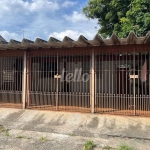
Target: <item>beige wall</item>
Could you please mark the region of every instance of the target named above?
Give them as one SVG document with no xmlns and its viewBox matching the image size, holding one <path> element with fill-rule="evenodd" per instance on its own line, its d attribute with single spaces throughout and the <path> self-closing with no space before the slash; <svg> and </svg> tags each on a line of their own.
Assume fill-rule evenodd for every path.
<svg viewBox="0 0 150 150">
<path fill-rule="evenodd" d="M 127 63 L 129 64 L 133 62 L 134 61 L 119 61 L 121 62 L 113 61 L 103 61 L 99 67 L 98 71 L 96 71 L 96 77 L 95 75 L 96 81 L 95 79 L 96 87 L 96 92 L 99 93 L 103 93 L 101 92 L 108 94 L 116 94 L 117 90 L 116 87 L 117 71 L 116 73 L 117 65 L 119 64 L 123 64 Z M 40 64 L 38 63 L 33 63 L 32 66 L 33 71 L 32 76 L 32 82 L 31 80 L 32 86 L 32 90 L 37 91 L 45 91 L 55 92 L 56 90 L 56 79 L 50 77 L 46 78 L 45 78 L 41 76 L 42 72 L 40 70 Z M 77 82 L 70 81 L 72 82 L 68 82 L 69 86 L 70 92 L 80 92 L 89 93 L 90 91 L 90 80 L 86 82 L 81 81 L 79 82 L 75 81 Z M 76 62 L 78 63 L 72 62 L 68 62 L 70 63 L 66 63 L 66 69 L 67 73 L 72 73 L 74 74 L 75 69 L 79 69 L 83 67 L 83 66 L 82 62 Z M 2 67 L 0 67 L 0 72 L 1 70 L 0 77 L 0 82 L 2 85 L 2 71 L 5 66 L 5 65 L 8 60 L 2 60 L 2 57 L 0 61 Z M 59 67 L 58 72 L 60 76 L 62 74 L 62 70 L 64 65 L 62 61 L 61 63 L 58 64 Z M 63 92 L 64 87 L 64 83 L 62 81 L 61 83 L 59 78 L 59 83 L 58 84 L 60 93 L 62 90 Z M 135 79 L 136 83 L 141 82 L 136 79 L 136 81 Z M 13 60 L 10 60 L 10 64 L 13 64 L 12 61 Z M 131 84 L 133 81 L 131 78 L 130 80 Z M 138 61 L 136 61 L 135 63 L 137 66 Z M 90 69 L 88 72 L 86 73 L 90 73 Z M 89 65 L 89 70 L 90 68 L 90 66 Z M 13 67 L 12 65 L 11 68 Z M 147 82 L 148 84 L 148 79 Z"/>
<path fill-rule="evenodd" d="M 56 79 L 49 77 L 45 78 L 41 76 L 42 72 L 40 70 L 40 64 L 38 63 L 33 63 L 32 66 L 33 70 L 32 77 L 32 89 L 36 91 L 36 90 L 54 92 L 56 91 Z M 70 92 L 85 92 L 89 93 L 90 91 L 90 81 L 86 82 L 80 81 L 82 82 L 77 82 L 70 81 L 72 82 L 68 82 L 69 86 Z M 79 69 L 82 68 L 82 62 L 74 63 L 75 62 L 71 62 L 66 64 L 66 69 L 67 73 L 72 73 L 74 74 L 75 69 Z M 60 78 L 58 83 L 59 89 L 59 91 L 63 91 L 64 86 L 64 82 L 60 82 Z M 64 66 L 62 62 L 58 65 L 59 67 L 58 72 L 60 76 L 62 74 L 63 66 Z M 88 72 L 89 74 L 89 71 Z"/>
<path fill-rule="evenodd" d="M 3 81 L 3 70 L 14 70 L 14 63 L 15 59 L 8 57 L 0 57 L 0 89 L 2 87 Z"/>
</svg>

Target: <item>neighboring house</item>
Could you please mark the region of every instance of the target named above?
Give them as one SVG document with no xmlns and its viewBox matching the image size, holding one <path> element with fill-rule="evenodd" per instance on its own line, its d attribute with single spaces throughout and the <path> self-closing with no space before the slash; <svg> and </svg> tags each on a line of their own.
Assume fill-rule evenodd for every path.
<svg viewBox="0 0 150 150">
<path fill-rule="evenodd" d="M 0 36 L 1 41 L 0 44 L 0 106 L 7 107 L 17 107 L 56 110 L 64 110 L 84 112 L 92 112 L 112 114 L 133 115 L 139 115 L 150 116 L 150 64 L 150 32 L 144 37 L 136 37 L 134 33 L 131 32 L 127 38 L 123 39 L 118 38 L 114 33 L 110 39 L 103 39 L 97 34 L 93 40 L 87 40 L 84 36 L 80 36 L 78 40 L 74 41 L 68 37 L 64 37 L 63 42 L 51 37 L 48 42 L 38 38 L 34 42 L 23 38 L 22 42 L 12 40 L 8 43 Z"/>
</svg>

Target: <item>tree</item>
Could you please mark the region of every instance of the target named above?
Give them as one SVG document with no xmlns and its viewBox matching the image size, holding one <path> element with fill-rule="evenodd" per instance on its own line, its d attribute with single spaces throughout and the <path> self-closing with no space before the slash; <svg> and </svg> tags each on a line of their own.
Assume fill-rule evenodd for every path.
<svg viewBox="0 0 150 150">
<path fill-rule="evenodd" d="M 129 33 L 130 31 L 134 31 L 137 35 L 138 36 L 142 36 L 146 35 L 147 32 L 150 31 L 150 1 L 148 0 L 133 0 L 130 4 L 130 8 L 126 13 L 126 17 L 122 17 L 120 20 L 121 26 L 121 30 L 117 30 L 117 26 L 119 26 L 119 24 L 116 24 L 114 30 L 117 31 L 118 35 L 121 37 L 126 37 Z"/>
<path fill-rule="evenodd" d="M 88 4 L 87 6 L 83 8 L 83 13 L 89 18 L 94 19 L 98 19 L 98 24 L 100 25 L 100 29 L 98 31 L 104 38 L 109 37 L 113 34 L 111 33 L 115 33 L 120 37 L 125 37 L 130 33 L 128 32 L 135 31 L 140 37 L 140 35 L 144 35 L 149 31 L 150 27 L 150 4 L 149 0 L 89 0 Z"/>
</svg>

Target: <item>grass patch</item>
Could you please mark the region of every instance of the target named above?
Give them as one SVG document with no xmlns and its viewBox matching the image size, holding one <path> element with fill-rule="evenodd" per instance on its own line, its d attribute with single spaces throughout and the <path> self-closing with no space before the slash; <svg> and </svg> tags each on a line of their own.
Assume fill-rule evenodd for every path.
<svg viewBox="0 0 150 150">
<path fill-rule="evenodd" d="M 15 138 L 21 138 L 19 139 L 26 138 L 25 136 L 24 136 L 18 136 Z"/>
<path fill-rule="evenodd" d="M 5 132 L 6 129 L 5 128 L 3 125 L 0 125 L 0 132 Z"/>
<path fill-rule="evenodd" d="M 109 146 L 105 146 L 101 149 L 104 150 L 133 150 L 135 149 L 126 145 L 121 145 L 117 148 L 113 148 Z"/>
<path fill-rule="evenodd" d="M 94 150 L 92 149 L 96 146 L 93 141 L 87 141 L 84 146 L 83 150 Z"/>
<path fill-rule="evenodd" d="M 10 137 L 9 130 L 10 129 L 7 129 L 2 125 L 0 125 L 0 132 L 4 134 L 4 135 L 8 137 L 9 135 Z"/>
<path fill-rule="evenodd" d="M 15 138 L 24 139 L 22 138 L 27 139 L 31 139 L 31 137 L 29 137 L 18 135 L 20 136 L 18 136 Z"/>
<path fill-rule="evenodd" d="M 117 150 L 135 150 L 131 147 L 126 145 L 120 145 L 118 149 L 117 147 Z"/>
<path fill-rule="evenodd" d="M 71 133 L 67 135 L 71 136 L 75 136 L 75 134 Z"/>
<path fill-rule="evenodd" d="M 5 136 L 8 136 L 6 137 L 10 136 L 8 128 L 5 132 Z"/>
<path fill-rule="evenodd" d="M 113 150 L 113 148 L 109 146 L 104 146 L 102 150 Z"/>
<path fill-rule="evenodd" d="M 47 141 L 48 139 L 47 138 L 42 136 L 40 139 L 42 141 Z"/>
</svg>

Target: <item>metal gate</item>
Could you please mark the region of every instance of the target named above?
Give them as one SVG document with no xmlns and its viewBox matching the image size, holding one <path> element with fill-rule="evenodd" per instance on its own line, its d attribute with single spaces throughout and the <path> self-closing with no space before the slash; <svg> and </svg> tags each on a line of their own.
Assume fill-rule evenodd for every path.
<svg viewBox="0 0 150 150">
<path fill-rule="evenodd" d="M 0 61 L 0 107 L 17 107 L 22 108 L 22 84 L 23 66 L 23 54 L 18 52 L 9 52 L 4 51 L 6 52 L 1 52 Z"/>
<path fill-rule="evenodd" d="M 149 69 L 150 65 L 150 56 L 148 52 L 127 52 L 121 53 L 121 51 L 117 53 L 107 53 L 107 55 L 104 51 L 98 54 L 96 54 L 95 65 L 95 112 L 102 113 L 110 114 L 131 115 L 139 115 L 150 116 L 150 87 L 149 89 L 150 83 L 150 74 Z"/>
<path fill-rule="evenodd" d="M 74 51 L 70 50 L 62 51 L 48 51 L 44 50 L 46 51 L 41 51 L 37 52 L 37 51 L 28 52 L 27 57 L 28 57 L 27 62 L 27 94 L 28 108 L 44 109 L 57 110 L 64 110 L 86 112 L 91 112 L 90 97 L 90 63 L 91 59 L 89 54 L 85 54 L 81 51 Z"/>
</svg>

